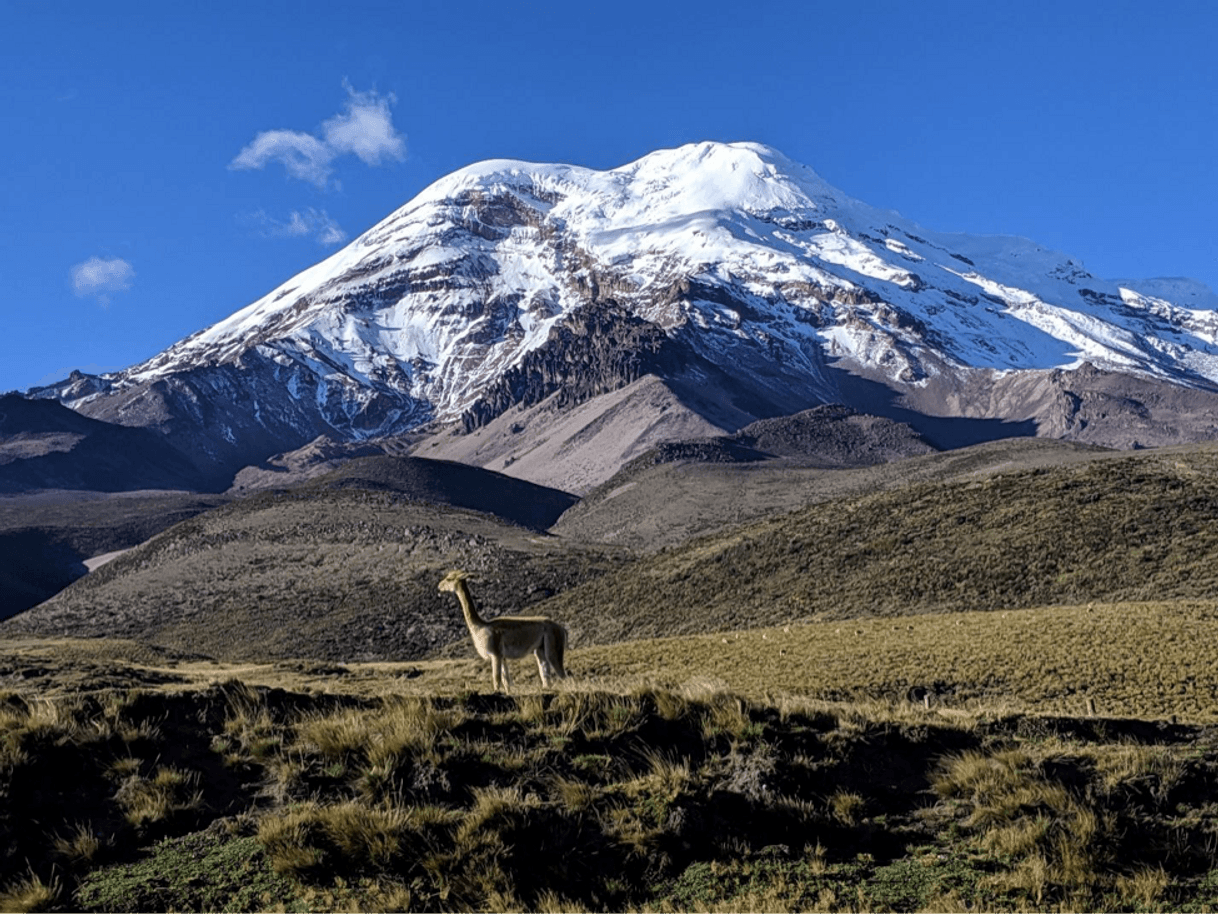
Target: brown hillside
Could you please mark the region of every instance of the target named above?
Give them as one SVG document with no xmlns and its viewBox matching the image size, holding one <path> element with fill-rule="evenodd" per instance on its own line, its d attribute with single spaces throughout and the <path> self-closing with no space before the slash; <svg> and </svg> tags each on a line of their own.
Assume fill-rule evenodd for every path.
<svg viewBox="0 0 1218 914">
<path fill-rule="evenodd" d="M 570 621 L 584 643 L 737 629 L 797 620 L 906 615 L 929 612 L 987 610 L 1106 601 L 1164 600 L 1218 595 L 1218 448 L 1207 446 L 1119 456 L 1074 465 L 996 474 L 964 482 L 924 483 L 814 505 L 663 551 L 548 601 L 544 609 Z"/>
</svg>

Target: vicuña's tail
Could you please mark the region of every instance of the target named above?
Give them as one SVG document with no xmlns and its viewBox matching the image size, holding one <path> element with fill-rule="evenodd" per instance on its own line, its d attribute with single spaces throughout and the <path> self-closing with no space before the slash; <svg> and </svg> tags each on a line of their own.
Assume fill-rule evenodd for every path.
<svg viewBox="0 0 1218 914">
<path fill-rule="evenodd" d="M 560 678 L 566 678 L 567 674 L 565 670 L 565 654 L 568 634 L 564 626 L 556 623 L 554 627 L 555 629 L 554 649 L 556 673 Z"/>
</svg>

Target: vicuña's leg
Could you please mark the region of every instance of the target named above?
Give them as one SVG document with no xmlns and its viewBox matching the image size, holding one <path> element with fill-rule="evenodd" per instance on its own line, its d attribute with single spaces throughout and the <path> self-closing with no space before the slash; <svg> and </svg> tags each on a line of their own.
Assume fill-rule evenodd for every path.
<svg viewBox="0 0 1218 914">
<path fill-rule="evenodd" d="M 502 689 L 505 694 L 510 693 L 511 687 L 511 679 L 509 665 L 506 656 L 500 657 L 500 676 L 502 684 Z"/>
<path fill-rule="evenodd" d="M 551 673 L 547 655 L 549 654 L 548 645 L 548 639 L 543 639 L 542 644 L 540 644 L 534 652 L 537 662 L 539 673 L 543 688 L 549 688 L 551 679 Z"/>
<path fill-rule="evenodd" d="M 504 662 L 501 656 L 493 653 L 490 658 L 491 665 L 492 687 L 492 691 L 499 691 L 504 667 Z"/>
<path fill-rule="evenodd" d="M 561 626 L 552 625 L 545 631 L 542 642 L 537 649 L 537 654 L 539 666 L 544 662 L 548 679 L 559 678 L 565 678 L 563 659 L 565 632 Z"/>
</svg>

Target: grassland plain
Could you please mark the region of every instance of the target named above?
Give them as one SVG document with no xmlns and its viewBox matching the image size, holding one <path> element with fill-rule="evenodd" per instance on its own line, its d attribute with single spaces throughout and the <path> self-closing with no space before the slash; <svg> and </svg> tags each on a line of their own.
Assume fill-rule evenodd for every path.
<svg viewBox="0 0 1218 914">
<path fill-rule="evenodd" d="M 910 694 L 952 714 L 982 708 L 1076 716 L 1091 714 L 1218 724 L 1218 601 L 1177 601 L 1036 608 L 1004 612 L 926 614 L 907 618 L 830 621 L 592 646 L 570 651 L 568 667 L 587 688 L 652 685 L 674 689 L 699 681 L 755 701 L 775 701 L 788 694 L 815 700 L 882 703 L 907 700 Z M 234 675 L 252 685 L 365 697 L 387 694 L 454 695 L 486 684 L 486 664 L 467 646 L 461 659 L 400 662 L 338 663 L 306 659 L 236 664 L 116 640 L 9 639 L 1 644 L 0 683 L 32 699 L 106 688 L 190 689 Z M 528 689 L 540 686 L 532 660 L 513 662 L 513 680 Z"/>
</svg>

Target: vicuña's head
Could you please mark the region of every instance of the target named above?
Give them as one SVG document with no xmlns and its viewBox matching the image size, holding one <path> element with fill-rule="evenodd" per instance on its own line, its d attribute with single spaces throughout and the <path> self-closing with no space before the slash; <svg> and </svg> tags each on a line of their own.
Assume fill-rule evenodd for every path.
<svg viewBox="0 0 1218 914">
<path fill-rule="evenodd" d="M 452 570 L 440 581 L 438 589 L 442 592 L 450 592 L 455 590 L 458 583 L 467 579 L 468 575 L 464 571 L 458 570 Z"/>
</svg>

